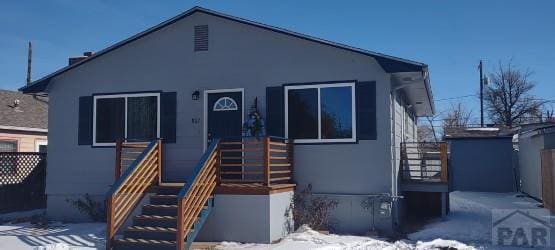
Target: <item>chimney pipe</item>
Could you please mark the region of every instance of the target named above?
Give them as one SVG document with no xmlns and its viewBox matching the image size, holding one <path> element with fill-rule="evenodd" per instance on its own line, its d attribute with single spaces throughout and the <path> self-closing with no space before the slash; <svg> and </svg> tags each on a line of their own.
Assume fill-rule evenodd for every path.
<svg viewBox="0 0 555 250">
<path fill-rule="evenodd" d="M 94 52 L 86 51 L 88 52 L 83 52 L 83 54 L 82 56 L 72 57 L 68 58 L 68 65 L 72 65 L 81 61 L 89 57 L 94 55 Z"/>
</svg>

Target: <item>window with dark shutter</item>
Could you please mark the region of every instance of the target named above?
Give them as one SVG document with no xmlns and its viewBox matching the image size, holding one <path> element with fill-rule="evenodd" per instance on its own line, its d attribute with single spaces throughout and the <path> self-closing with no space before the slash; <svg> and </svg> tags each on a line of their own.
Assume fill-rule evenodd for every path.
<svg viewBox="0 0 555 250">
<path fill-rule="evenodd" d="M 149 141 L 160 137 L 160 117 L 159 106 L 160 93 L 140 93 L 134 94 L 100 95 L 94 96 L 93 121 L 92 137 L 94 146 L 111 146 L 115 144 L 116 139 L 121 138 L 137 141 Z"/>
<path fill-rule="evenodd" d="M 286 136 L 294 140 L 299 143 L 355 142 L 357 133 L 356 120 L 355 83 L 340 83 L 285 86 L 285 99 L 286 107 L 285 120 Z"/>
</svg>

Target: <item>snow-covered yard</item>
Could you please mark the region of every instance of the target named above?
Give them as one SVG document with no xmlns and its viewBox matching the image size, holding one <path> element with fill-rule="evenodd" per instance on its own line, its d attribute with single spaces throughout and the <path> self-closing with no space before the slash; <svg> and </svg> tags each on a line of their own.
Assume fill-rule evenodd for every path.
<svg viewBox="0 0 555 250">
<path fill-rule="evenodd" d="M 91 223 L 69 224 L 54 223 L 47 228 L 36 227 L 28 223 L 20 223 L 22 224 L 4 225 L 0 225 L 0 249 L 20 250 L 74 250 L 105 249 L 105 229 L 106 225 L 102 223 Z"/>
<path fill-rule="evenodd" d="M 529 198 L 519 197 L 515 194 L 453 192 L 450 199 L 451 203 L 451 214 L 446 218 L 437 220 L 427 225 L 417 232 L 408 235 L 406 240 L 391 242 L 382 239 L 360 236 L 328 235 L 317 232 L 306 227 L 302 227 L 296 232 L 287 236 L 280 243 L 270 244 L 246 244 L 231 242 L 223 242 L 214 247 L 218 249 L 240 250 L 247 249 L 253 250 L 264 249 L 289 250 L 312 249 L 332 250 L 355 249 L 441 249 L 486 249 L 499 248 L 491 246 L 492 210 L 497 209 L 537 209 L 537 202 Z M 9 225 L 0 225 L 0 249 L 39 249 L 58 250 L 104 249 L 105 224 L 97 223 L 69 224 L 54 224 L 47 228 L 36 228 L 28 223 Z M 555 221 L 553 216 L 544 219 Z"/>
</svg>

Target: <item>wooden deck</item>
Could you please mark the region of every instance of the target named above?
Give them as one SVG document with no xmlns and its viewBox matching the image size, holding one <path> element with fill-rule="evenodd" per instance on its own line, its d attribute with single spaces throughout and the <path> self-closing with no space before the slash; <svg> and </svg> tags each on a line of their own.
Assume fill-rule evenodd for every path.
<svg viewBox="0 0 555 250">
<path fill-rule="evenodd" d="M 265 195 L 284 192 L 293 191 L 296 185 L 294 184 L 275 184 L 269 187 L 264 185 L 261 181 L 260 183 L 222 183 L 215 188 L 215 194 L 226 194 L 249 195 Z M 161 189 L 181 189 L 184 185 L 184 183 L 162 183 L 158 186 L 153 186 L 149 192 L 157 192 Z"/>
<path fill-rule="evenodd" d="M 215 194 L 227 194 L 250 195 L 265 195 L 284 192 L 293 191 L 296 185 L 294 184 L 276 184 L 269 186 L 265 186 L 264 183 L 222 183 L 216 187 Z"/>
</svg>

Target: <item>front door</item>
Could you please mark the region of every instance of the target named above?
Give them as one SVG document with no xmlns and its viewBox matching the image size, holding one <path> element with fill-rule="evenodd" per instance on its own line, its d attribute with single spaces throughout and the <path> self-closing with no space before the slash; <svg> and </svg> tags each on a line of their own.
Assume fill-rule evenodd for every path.
<svg viewBox="0 0 555 250">
<path fill-rule="evenodd" d="M 207 92 L 207 103 L 206 107 L 207 111 L 207 141 L 206 145 L 210 144 L 211 140 L 218 138 L 233 144 L 221 145 L 220 149 L 221 151 L 221 171 L 220 175 L 221 179 L 230 181 L 242 179 L 242 160 L 243 158 L 241 141 L 243 117 L 242 114 L 242 91 L 235 91 L 233 92 Z"/>
<path fill-rule="evenodd" d="M 243 118 L 242 114 L 243 110 L 242 103 L 242 91 L 236 91 L 232 92 L 207 92 L 207 103 L 206 107 L 207 111 L 207 132 L 206 137 L 208 141 L 207 145 L 209 145 L 210 141 L 215 138 L 240 138 L 242 134 L 242 128 Z"/>
</svg>

